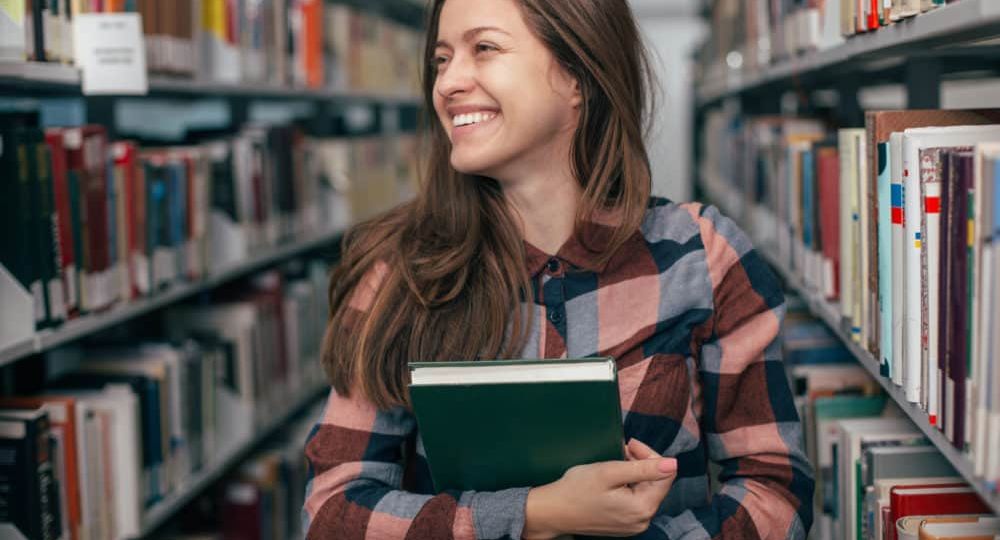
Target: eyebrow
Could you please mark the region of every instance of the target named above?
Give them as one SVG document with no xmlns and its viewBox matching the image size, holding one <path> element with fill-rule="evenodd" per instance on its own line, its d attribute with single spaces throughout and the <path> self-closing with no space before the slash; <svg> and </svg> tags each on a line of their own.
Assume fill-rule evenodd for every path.
<svg viewBox="0 0 1000 540">
<path fill-rule="evenodd" d="M 463 33 L 462 37 L 463 41 L 470 41 L 476 36 L 484 32 L 491 31 L 495 31 L 510 36 L 510 34 L 500 28 L 491 26 L 481 26 L 470 29 Z M 445 47 L 450 47 L 447 41 L 440 40 L 435 43 L 435 48 L 444 46 Z"/>
</svg>

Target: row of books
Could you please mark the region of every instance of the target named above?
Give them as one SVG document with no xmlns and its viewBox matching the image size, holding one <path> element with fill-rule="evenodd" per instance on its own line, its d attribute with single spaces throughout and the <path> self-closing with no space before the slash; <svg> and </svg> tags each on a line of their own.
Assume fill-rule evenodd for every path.
<svg viewBox="0 0 1000 540">
<path fill-rule="evenodd" d="M 0 198 L 17 202 L 0 217 L 0 262 L 34 299 L 36 327 L 51 327 L 83 314 L 152 295 L 174 283 L 198 280 L 237 265 L 262 249 L 330 231 L 342 230 L 355 220 L 375 214 L 413 193 L 414 134 L 403 134 L 392 140 L 380 137 L 349 139 L 311 137 L 293 126 L 248 125 L 233 136 L 177 147 L 142 148 L 133 141 L 109 141 L 104 128 L 97 125 L 42 129 L 26 121 L 17 126 L 12 122 L 0 127 L 0 177 L 12 179 L 0 184 Z"/>
<path fill-rule="evenodd" d="M 830 49 L 842 44 L 853 35 L 874 31 L 932 10 L 958 0 L 860 0 L 717 0 L 712 5 L 710 24 L 712 31 L 700 54 L 700 63 L 703 76 L 727 72 L 734 69 L 750 72 L 802 54 Z"/>
<path fill-rule="evenodd" d="M 804 429 L 805 447 L 816 470 L 817 482 L 812 539 L 885 540 L 900 538 L 916 539 L 922 522 L 934 523 L 946 520 L 970 522 L 958 527 L 979 526 L 997 528 L 1000 523 L 989 515 L 989 508 L 961 478 L 947 460 L 882 392 L 878 384 L 825 325 L 809 315 L 802 301 L 792 296 L 783 330 L 783 352 Z M 935 525 L 920 538 L 951 538 L 952 529 Z"/>
<path fill-rule="evenodd" d="M 324 406 L 322 402 L 315 405 L 265 443 L 262 448 L 237 467 L 234 471 L 181 512 L 164 531 L 154 536 L 154 540 L 293 540 L 306 537 L 301 528 L 301 513 L 304 503 L 308 470 L 302 446 Z"/>
<path fill-rule="evenodd" d="M 184 0 L 177 2 L 150 0 L 15 0 L 0 3 L 0 61 L 26 61 L 74 64 L 74 15 L 100 13 L 138 13 L 141 17 L 149 72 L 185 78 L 228 83 L 261 83 L 308 88 L 331 88 L 416 95 L 418 89 L 421 35 L 418 30 L 350 6 L 338 4 L 327 5 L 323 0 Z"/>
<path fill-rule="evenodd" d="M 207 306 L 179 306 L 168 311 L 164 339 L 118 344 L 111 341 L 61 352 L 61 364 L 40 394 L 0 397 L 0 445 L 11 459 L 0 461 L 0 521 L 12 521 L 28 539 L 108 540 L 137 537 L 142 531 L 144 516 L 161 501 L 188 488 L 195 473 L 219 467 L 306 396 L 318 394 L 323 378 L 318 351 L 326 317 L 326 264 L 317 260 L 289 276 L 273 270 L 219 293 L 218 300 Z"/>
<path fill-rule="evenodd" d="M 891 111 L 866 113 L 866 128 L 832 130 L 819 121 L 783 117 L 745 118 L 723 109 L 708 120 L 702 174 L 707 190 L 747 226 L 757 243 L 772 252 L 782 266 L 802 277 L 806 287 L 839 306 L 840 313 L 854 340 L 870 351 L 881 367 L 882 375 L 904 390 L 907 400 L 920 405 L 927 413 L 929 423 L 942 431 L 958 449 L 967 453 L 977 475 L 1000 481 L 1000 383 L 996 343 L 1000 305 L 994 274 L 998 266 L 1000 153 L 1000 111 Z"/>
</svg>

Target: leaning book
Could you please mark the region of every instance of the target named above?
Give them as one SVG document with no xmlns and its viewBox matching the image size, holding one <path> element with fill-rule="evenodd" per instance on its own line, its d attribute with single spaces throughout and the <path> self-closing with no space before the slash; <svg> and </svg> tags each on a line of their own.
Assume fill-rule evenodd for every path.
<svg viewBox="0 0 1000 540">
<path fill-rule="evenodd" d="M 609 358 L 570 360 L 530 360 L 411 363 L 410 395 L 436 491 L 455 490 L 493 491 L 517 487 L 535 487 L 558 480 L 571 466 L 624 459 L 624 436 L 615 362 Z"/>
</svg>

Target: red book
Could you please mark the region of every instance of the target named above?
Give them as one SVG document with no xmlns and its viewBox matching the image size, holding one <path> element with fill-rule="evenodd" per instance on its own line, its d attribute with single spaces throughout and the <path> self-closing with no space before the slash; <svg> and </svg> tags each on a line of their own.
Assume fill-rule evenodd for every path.
<svg viewBox="0 0 1000 540">
<path fill-rule="evenodd" d="M 253 483 L 247 482 L 233 482 L 226 487 L 221 511 L 222 521 L 221 531 L 223 540 L 260 540 L 262 536 L 261 531 L 262 518 L 261 495 L 259 487 Z"/>
<path fill-rule="evenodd" d="M 144 179 L 138 165 L 138 146 L 132 142 L 114 142 L 111 150 L 116 170 L 121 171 L 125 177 L 123 182 L 126 217 L 126 226 L 119 229 L 125 231 L 126 237 L 118 240 L 126 243 L 128 255 L 124 265 L 127 270 L 131 293 L 130 299 L 145 295 L 150 290 L 140 276 L 148 272 L 147 267 L 139 262 L 138 258 L 145 257 L 146 245 L 145 207 L 146 203 Z"/>
<path fill-rule="evenodd" d="M 840 161 L 837 146 L 818 146 L 817 151 L 816 168 L 817 168 L 819 209 L 820 213 L 820 239 L 822 255 L 825 261 L 829 261 L 832 266 L 832 295 L 828 295 L 827 299 L 835 300 L 839 298 L 840 286 L 839 280 L 840 252 Z"/>
<path fill-rule="evenodd" d="M 83 252 L 79 258 L 79 271 L 87 273 L 81 275 L 81 305 L 88 310 L 98 309 L 107 306 L 108 291 L 103 291 L 104 277 L 110 266 L 107 183 L 106 173 L 107 137 L 105 129 L 99 125 L 81 126 L 64 130 L 64 144 L 67 150 L 68 169 L 79 176 L 81 196 L 81 225 L 86 230 L 81 232 L 83 239 Z"/>
<path fill-rule="evenodd" d="M 50 150 L 54 203 L 56 216 L 60 261 L 60 271 L 64 285 L 65 297 L 65 304 L 70 318 L 78 314 L 77 268 L 72 229 L 73 225 L 66 150 L 63 143 L 63 133 L 61 129 L 48 129 L 45 135 L 47 144 Z"/>
<path fill-rule="evenodd" d="M 869 0 L 870 4 L 870 10 L 868 14 L 867 27 L 868 30 L 877 30 L 880 26 L 880 14 L 882 10 L 881 4 L 883 0 Z"/>
<path fill-rule="evenodd" d="M 991 509 L 981 500 L 976 492 L 967 485 L 946 484 L 938 485 L 897 486 L 890 489 L 891 523 L 896 523 L 900 518 L 913 515 L 945 515 L 990 513 Z"/>
</svg>

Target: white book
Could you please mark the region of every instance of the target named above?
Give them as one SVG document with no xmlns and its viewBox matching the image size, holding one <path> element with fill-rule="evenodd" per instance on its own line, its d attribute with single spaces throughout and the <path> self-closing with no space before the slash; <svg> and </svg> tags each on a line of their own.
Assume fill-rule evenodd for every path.
<svg viewBox="0 0 1000 540">
<path fill-rule="evenodd" d="M 142 465 L 141 458 L 141 430 L 138 398 L 127 384 L 109 384 L 100 392 L 80 395 L 80 399 L 93 409 L 107 413 L 112 420 L 111 431 L 111 455 L 113 465 L 110 469 L 114 484 L 114 499 L 109 502 L 113 510 L 115 538 L 131 538 L 140 536 L 143 498 L 141 488 Z"/>
<path fill-rule="evenodd" d="M 871 311 L 870 292 L 868 277 L 871 265 L 869 258 L 869 202 L 867 194 L 868 178 L 866 133 L 864 129 L 858 129 L 852 137 L 855 150 L 853 166 L 856 170 L 852 185 L 853 207 L 856 218 L 856 224 L 853 228 L 852 235 L 854 240 L 853 248 L 858 252 L 855 259 L 854 282 L 855 294 L 853 313 L 853 325 L 857 330 L 857 338 L 865 349 L 869 349 L 870 325 L 873 321 L 870 315 Z"/>
<path fill-rule="evenodd" d="M 905 341 L 906 356 L 904 366 L 905 389 L 907 400 L 917 404 L 920 400 L 921 388 L 921 371 L 928 361 L 928 344 L 922 338 L 923 321 L 921 317 L 921 295 L 926 286 L 921 280 L 921 253 L 924 231 L 921 231 L 921 219 L 914 219 L 921 215 L 921 203 L 920 152 L 921 148 L 969 146 L 982 141 L 1000 139 L 1000 125 L 987 126 L 962 126 L 907 129 L 904 133 L 903 156 L 905 213 L 907 217 L 905 227 L 906 234 L 905 263 L 907 277 L 905 297 Z M 946 405 L 945 411 L 955 410 Z"/>
<path fill-rule="evenodd" d="M 920 150 L 921 160 L 920 170 L 921 200 L 921 230 L 926 232 L 922 235 L 921 252 L 921 278 L 922 288 L 927 292 L 921 294 L 921 341 L 926 344 L 926 352 L 921 363 L 921 403 L 927 412 L 932 425 L 937 425 L 940 412 L 940 381 L 938 375 L 939 349 L 940 289 L 940 257 L 942 246 L 940 223 L 940 203 L 942 191 L 942 179 L 939 174 L 942 154 L 946 149 L 936 148 L 929 148 Z"/>
<path fill-rule="evenodd" d="M 985 411 L 981 414 L 986 418 L 980 420 L 980 424 L 989 427 L 981 432 L 984 436 L 981 442 L 984 473 L 987 479 L 994 481 L 1000 480 L 1000 419 L 1000 367 L 997 363 L 1000 356 L 997 351 L 1000 346 L 1000 315 L 997 311 L 999 306 L 1000 288 L 993 279 L 983 279 L 989 285 L 989 292 L 984 288 L 982 310 L 984 314 L 982 322 L 983 348 L 982 360 L 986 365 L 981 378 L 986 381 L 987 386 L 983 392 Z M 992 193 L 992 197 L 984 197 L 984 204 L 990 209 L 984 214 L 991 215 L 980 234 L 991 239 L 984 247 L 983 260 L 989 264 L 989 271 L 984 264 L 983 276 L 994 276 L 1000 269 L 1000 235 L 997 226 L 1000 219 L 996 212 L 1000 211 L 1000 150 L 1000 144 L 980 144 L 979 148 L 984 155 L 984 166 L 989 168 L 982 171 L 984 183 L 989 186 L 985 190 Z"/>
<path fill-rule="evenodd" d="M 996 271 L 993 240 L 995 233 L 997 192 L 996 183 L 997 164 L 1000 159 L 1000 143 L 982 143 L 976 146 L 975 180 L 975 221 L 974 267 L 975 295 L 973 326 L 973 371 L 969 376 L 974 382 L 973 418 L 970 427 L 972 442 L 974 471 L 978 475 L 986 475 L 989 452 L 997 453 L 998 446 L 989 446 L 987 429 L 992 401 L 996 355 L 992 346 L 991 330 L 995 314 L 993 302 L 998 289 L 995 280 Z"/>
<path fill-rule="evenodd" d="M 905 235 L 904 223 L 906 218 L 903 202 L 903 171 L 902 166 L 903 134 L 899 132 L 890 135 L 891 184 L 893 202 L 899 209 L 892 225 L 892 270 L 894 279 L 892 281 L 892 324 L 891 328 L 893 344 L 892 351 L 892 382 L 899 386 L 903 385 L 905 349 L 904 332 L 904 312 L 905 286 L 907 275 L 905 271 L 904 245 Z"/>
<path fill-rule="evenodd" d="M 26 29 L 25 24 L 26 20 L 26 0 L 14 0 L 10 2 L 0 2 L 0 61 L 7 62 L 24 62 L 26 58 Z"/>
<path fill-rule="evenodd" d="M 841 315 L 850 325 L 851 337 L 857 340 L 860 329 L 855 326 L 855 307 L 859 294 L 855 289 L 856 277 L 857 239 L 854 234 L 857 217 L 855 205 L 856 176 L 857 172 L 857 148 L 854 141 L 860 130 L 854 129 L 843 129 L 838 132 L 838 142 L 841 165 L 840 193 L 841 197 L 841 270 Z"/>
</svg>

